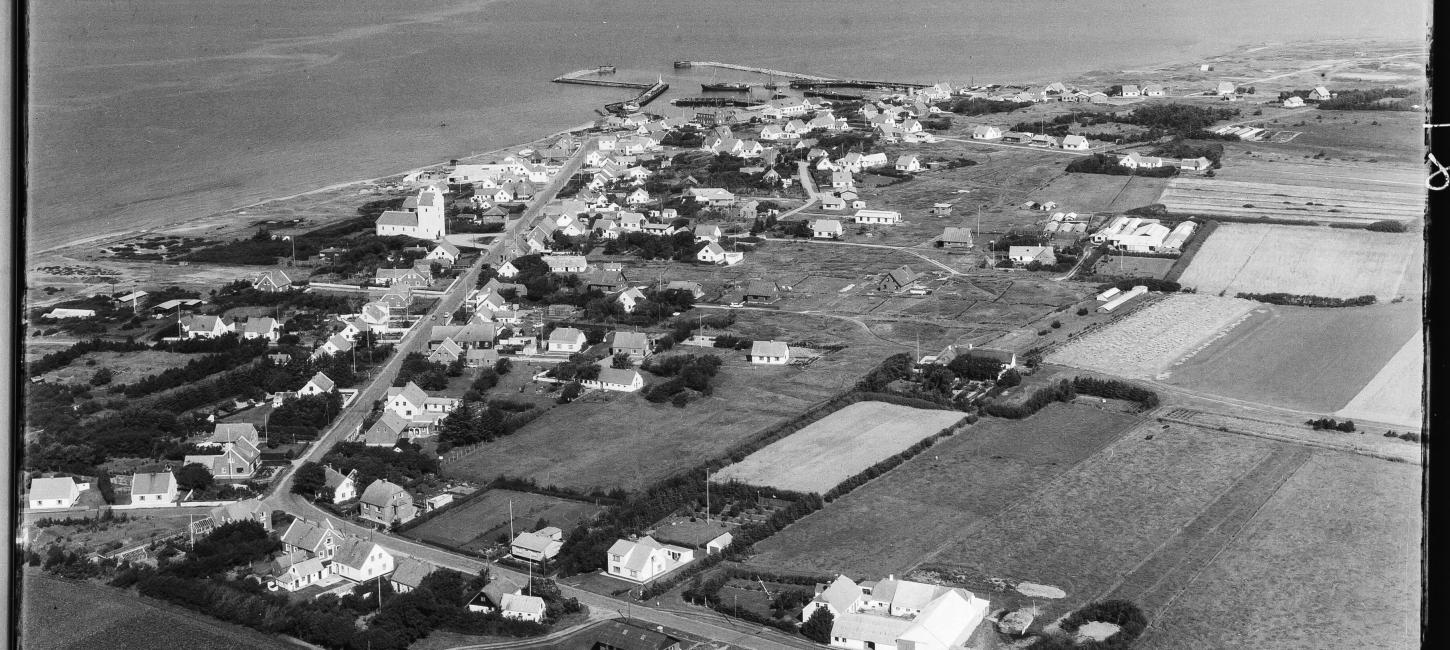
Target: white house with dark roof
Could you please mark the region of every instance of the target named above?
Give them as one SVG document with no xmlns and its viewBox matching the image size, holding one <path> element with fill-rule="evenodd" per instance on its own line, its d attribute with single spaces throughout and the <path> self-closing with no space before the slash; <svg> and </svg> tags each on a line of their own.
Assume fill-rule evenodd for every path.
<svg viewBox="0 0 1450 650">
<path fill-rule="evenodd" d="M 283 548 L 287 553 L 302 552 L 327 560 L 332 559 L 336 546 L 341 543 L 343 536 L 330 520 L 324 519 L 319 523 L 299 518 L 293 520 L 281 537 Z"/>
<path fill-rule="evenodd" d="M 551 526 L 542 528 L 537 531 L 520 533 L 511 543 L 511 555 L 516 558 L 530 562 L 541 563 L 554 558 L 562 548 L 563 534 L 562 530 L 556 527 Z"/>
<path fill-rule="evenodd" d="M 535 622 L 542 622 L 546 608 L 546 604 L 543 598 L 515 593 L 502 595 L 500 606 L 500 615 L 506 619 Z"/>
<path fill-rule="evenodd" d="M 456 409 L 459 403 L 459 399 L 453 398 L 430 396 L 414 382 L 408 381 L 404 387 L 391 387 L 387 389 L 385 408 L 414 423 L 425 419 L 424 414 L 447 414 Z"/>
<path fill-rule="evenodd" d="M 280 325 L 277 320 L 271 317 L 251 317 L 244 323 L 242 330 L 242 337 L 247 340 L 263 338 L 275 343 L 280 337 Z"/>
<path fill-rule="evenodd" d="M 597 378 L 592 380 L 579 380 L 582 387 L 618 392 L 635 392 L 643 388 L 644 384 L 643 379 L 639 372 L 632 368 L 626 369 L 617 369 L 610 367 L 602 367 Z"/>
<path fill-rule="evenodd" d="M 1079 135 L 1071 134 L 1063 137 L 1061 141 L 1061 148 L 1069 150 L 1087 150 L 1091 147 L 1086 137 Z"/>
<path fill-rule="evenodd" d="M 446 262 L 450 265 L 456 263 L 461 253 L 459 248 L 446 242 L 443 242 L 434 247 L 426 256 L 425 259 L 442 261 Z"/>
<path fill-rule="evenodd" d="M 1053 246 L 1010 246 L 1008 252 L 1008 257 L 1013 263 L 1026 265 L 1036 261 L 1046 265 L 1057 263 Z"/>
<path fill-rule="evenodd" d="M 178 486 L 172 471 L 152 473 L 134 473 L 131 480 L 131 504 L 136 505 L 144 505 L 152 507 L 165 507 L 176 503 L 178 495 Z"/>
<path fill-rule="evenodd" d="M 753 341 L 749 356 L 749 361 L 754 364 L 783 365 L 789 363 L 790 355 L 788 344 L 782 341 L 758 341 Z"/>
<path fill-rule="evenodd" d="M 333 573 L 354 582 L 362 583 L 391 573 L 394 569 L 394 558 L 390 552 L 374 542 L 360 538 L 347 538 L 338 547 L 332 559 L 330 568 Z"/>
<path fill-rule="evenodd" d="M 922 167 L 919 157 L 915 154 L 904 154 L 898 158 L 895 168 L 897 171 L 910 173 L 920 171 Z"/>
<path fill-rule="evenodd" d="M 26 498 L 27 507 L 32 510 L 58 510 L 73 507 L 79 498 L 81 492 L 90 486 L 85 483 L 79 483 L 70 477 L 56 477 L 54 478 L 38 478 L 32 479 Z"/>
<path fill-rule="evenodd" d="M 260 437 L 255 425 L 248 423 L 216 423 L 213 431 L 207 439 L 197 443 L 198 446 L 220 447 L 227 444 L 245 440 L 254 446 L 260 444 Z"/>
<path fill-rule="evenodd" d="M 216 338 L 236 331 L 234 321 L 228 318 L 212 315 L 198 315 L 183 319 L 180 324 L 182 336 L 189 339 L 202 338 Z"/>
<path fill-rule="evenodd" d="M 331 497 L 332 503 L 342 503 L 357 498 L 356 477 L 357 473 L 355 469 L 345 475 L 334 469 L 330 464 L 324 467 L 325 486 Z"/>
<path fill-rule="evenodd" d="M 185 455 L 184 464 L 200 464 L 208 468 L 214 479 L 224 481 L 237 481 L 249 479 L 253 476 L 258 468 L 260 459 L 260 451 L 256 444 L 245 439 L 240 439 L 235 442 L 222 444 L 220 453 L 209 455 Z"/>
<path fill-rule="evenodd" d="M 313 352 L 312 359 L 317 359 L 324 355 L 336 355 L 346 353 L 352 351 L 354 347 L 353 341 L 349 340 L 340 334 L 334 334 Z"/>
<path fill-rule="evenodd" d="M 547 340 L 547 351 L 552 352 L 580 352 L 587 345 L 587 338 L 583 331 L 576 328 L 557 328 L 551 332 Z"/>
<path fill-rule="evenodd" d="M 319 370 L 303 387 L 298 390 L 298 394 L 302 396 L 309 396 L 329 393 L 336 389 L 336 383 Z"/>
<path fill-rule="evenodd" d="M 293 553 L 283 554 L 275 558 L 258 572 L 259 577 L 265 578 L 269 588 L 295 592 L 322 581 L 328 572 L 323 558 Z"/>
<path fill-rule="evenodd" d="M 828 239 L 839 239 L 843 233 L 843 229 L 839 220 L 831 219 L 817 219 L 811 223 L 812 236 L 815 238 Z"/>
<path fill-rule="evenodd" d="M 662 544 L 650 537 L 646 536 L 633 540 L 619 539 L 607 550 L 607 575 L 632 582 L 641 583 L 652 581 L 693 561 L 694 555 L 691 549 Z"/>
</svg>

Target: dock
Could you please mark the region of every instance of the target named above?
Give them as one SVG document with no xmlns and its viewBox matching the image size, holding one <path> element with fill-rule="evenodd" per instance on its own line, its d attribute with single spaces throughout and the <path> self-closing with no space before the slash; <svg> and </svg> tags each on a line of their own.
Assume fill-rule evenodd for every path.
<svg viewBox="0 0 1450 650">
<path fill-rule="evenodd" d="M 851 88 L 873 90 L 889 90 L 925 88 L 928 84 L 905 82 L 885 81 L 847 80 L 840 79 L 828 80 L 807 80 L 800 79 L 789 82 L 792 89 L 843 88 Z"/>
<path fill-rule="evenodd" d="M 764 102 L 721 97 L 688 97 L 674 99 L 669 102 L 673 105 L 687 107 L 740 107 L 745 108 L 759 106 Z"/>
<path fill-rule="evenodd" d="M 604 105 L 605 110 L 611 113 L 632 113 L 638 111 L 665 92 L 670 87 L 661 80 L 653 84 L 647 85 L 642 84 L 634 87 L 645 87 L 644 91 L 633 99 L 625 102 L 619 102 Z"/>
</svg>

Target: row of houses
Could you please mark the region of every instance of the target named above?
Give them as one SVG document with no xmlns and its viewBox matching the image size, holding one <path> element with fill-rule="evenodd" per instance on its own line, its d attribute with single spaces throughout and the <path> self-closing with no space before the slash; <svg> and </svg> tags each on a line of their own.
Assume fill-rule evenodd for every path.
<svg viewBox="0 0 1450 650">
<path fill-rule="evenodd" d="M 1037 134 L 1026 132 L 1005 131 L 998 127 L 987 125 L 978 125 L 973 128 L 972 139 L 986 141 L 1000 141 L 1006 143 L 1048 148 L 1059 148 L 1068 150 L 1087 151 L 1091 149 L 1091 144 L 1085 136 L 1070 134 L 1061 138 L 1044 134 Z"/>
</svg>

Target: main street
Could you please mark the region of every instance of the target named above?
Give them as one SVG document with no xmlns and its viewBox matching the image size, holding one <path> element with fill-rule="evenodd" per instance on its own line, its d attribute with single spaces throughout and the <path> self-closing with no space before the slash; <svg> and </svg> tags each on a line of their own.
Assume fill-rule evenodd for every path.
<svg viewBox="0 0 1450 650">
<path fill-rule="evenodd" d="M 391 551 L 425 560 L 437 565 L 472 575 L 488 566 L 492 575 L 525 582 L 528 576 L 515 570 L 487 563 L 467 555 L 436 548 L 339 518 L 290 491 L 295 472 L 304 462 L 319 462 L 334 446 L 359 429 L 375 401 L 384 398 L 407 353 L 425 348 L 432 324 L 448 322 L 472 289 L 484 263 L 497 261 L 505 242 L 532 227 L 546 205 L 566 185 L 598 143 L 591 139 L 566 163 L 559 173 L 540 191 L 519 219 L 512 221 L 468 269 L 450 285 L 435 307 L 411 328 L 397 344 L 393 357 L 370 376 L 352 405 L 345 410 L 308 451 L 283 470 L 262 500 L 266 507 L 312 521 L 331 521 L 338 529 L 352 535 L 378 540 Z M 562 594 L 577 598 L 594 612 L 605 615 L 614 612 L 654 625 L 660 625 L 750 650 L 794 650 L 818 646 L 773 630 L 723 617 L 702 607 L 698 613 L 685 611 L 669 612 L 560 584 Z"/>
</svg>

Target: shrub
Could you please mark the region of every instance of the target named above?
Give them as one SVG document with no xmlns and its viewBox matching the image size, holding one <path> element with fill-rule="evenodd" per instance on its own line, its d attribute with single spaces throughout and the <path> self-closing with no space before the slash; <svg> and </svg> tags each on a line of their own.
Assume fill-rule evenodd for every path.
<svg viewBox="0 0 1450 650">
<path fill-rule="evenodd" d="M 1088 309 L 1084 308 L 1079 308 L 1076 312 L 1076 316 L 1085 316 L 1089 313 Z"/>
<path fill-rule="evenodd" d="M 1377 232 L 1401 233 L 1406 232 L 1406 227 L 1404 223 L 1396 220 L 1380 220 L 1372 223 L 1365 227 L 1366 230 Z"/>
</svg>

